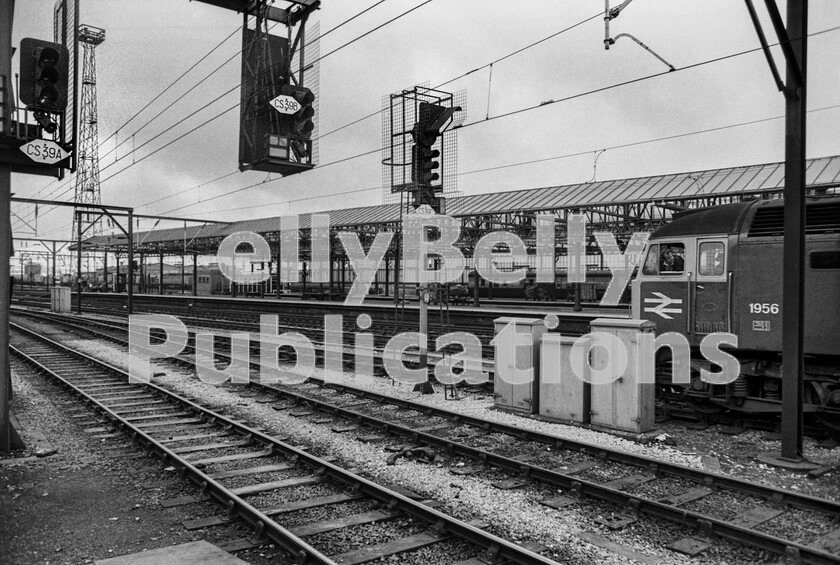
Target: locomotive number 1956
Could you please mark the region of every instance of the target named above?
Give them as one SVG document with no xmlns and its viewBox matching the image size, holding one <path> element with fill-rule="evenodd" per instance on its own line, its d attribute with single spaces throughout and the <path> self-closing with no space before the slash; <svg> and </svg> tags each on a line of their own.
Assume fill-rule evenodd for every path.
<svg viewBox="0 0 840 565">
<path fill-rule="evenodd" d="M 750 303 L 749 306 L 751 314 L 778 314 L 780 310 L 779 304 L 775 303 Z"/>
</svg>

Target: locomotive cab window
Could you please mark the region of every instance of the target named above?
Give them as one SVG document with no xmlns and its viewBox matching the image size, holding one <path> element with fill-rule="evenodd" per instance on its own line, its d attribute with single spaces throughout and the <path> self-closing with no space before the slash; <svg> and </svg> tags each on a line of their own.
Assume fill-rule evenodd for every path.
<svg viewBox="0 0 840 565">
<path fill-rule="evenodd" d="M 716 242 L 704 242 L 699 245 L 698 260 L 698 274 L 702 276 L 719 276 L 724 274 L 725 268 L 725 247 L 723 242 L 714 241 Z"/>
<path fill-rule="evenodd" d="M 685 247 L 683 243 L 679 242 L 666 242 L 664 243 L 651 245 L 643 267 L 643 274 L 648 275 L 678 275 L 684 273 L 685 255 Z"/>
<path fill-rule="evenodd" d="M 654 244 L 649 246 L 647 255 L 642 270 L 644 275 L 658 275 L 659 244 Z"/>
</svg>

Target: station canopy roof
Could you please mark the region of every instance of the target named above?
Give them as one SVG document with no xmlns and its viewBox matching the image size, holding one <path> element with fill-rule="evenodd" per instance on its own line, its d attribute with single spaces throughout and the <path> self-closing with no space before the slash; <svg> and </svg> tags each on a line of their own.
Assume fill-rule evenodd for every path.
<svg viewBox="0 0 840 565">
<path fill-rule="evenodd" d="M 530 213 L 571 209 L 596 209 L 603 206 L 647 202 L 684 202 L 699 198 L 781 192 L 784 187 L 784 163 L 765 164 L 617 180 L 611 180 L 447 198 L 447 214 L 456 217 L 467 217 L 509 213 Z M 235 232 L 248 231 L 263 234 L 279 232 L 279 216 L 221 224 L 208 224 L 133 233 L 139 251 L 176 253 L 187 243 L 189 250 L 195 249 L 202 240 L 217 240 Z M 394 224 L 400 220 L 400 204 L 390 204 L 325 211 L 320 213 L 329 214 L 331 228 L 346 229 Z M 840 186 L 840 155 L 806 160 L 806 186 L 810 189 L 826 189 Z M 85 247 L 117 252 L 124 251 L 127 238 L 122 235 L 104 235 L 85 239 Z M 311 214 L 300 214 L 299 228 L 309 228 Z"/>
</svg>

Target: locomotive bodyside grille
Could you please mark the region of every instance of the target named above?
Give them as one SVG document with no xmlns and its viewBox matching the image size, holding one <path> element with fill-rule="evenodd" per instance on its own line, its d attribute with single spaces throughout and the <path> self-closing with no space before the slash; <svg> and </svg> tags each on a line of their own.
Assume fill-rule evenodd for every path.
<svg viewBox="0 0 840 565">
<path fill-rule="evenodd" d="M 832 202 L 833 203 L 811 205 L 806 208 L 806 235 L 840 233 L 840 203 Z M 775 207 L 762 207 L 757 210 L 747 235 L 748 238 L 759 237 L 782 237 L 784 230 L 784 208 Z"/>
</svg>

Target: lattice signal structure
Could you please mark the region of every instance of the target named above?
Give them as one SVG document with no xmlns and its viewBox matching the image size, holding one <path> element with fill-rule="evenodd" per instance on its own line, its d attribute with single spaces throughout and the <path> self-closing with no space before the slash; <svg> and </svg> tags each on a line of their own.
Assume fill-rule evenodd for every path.
<svg viewBox="0 0 840 565">
<path fill-rule="evenodd" d="M 421 101 L 450 108 L 457 107 L 462 109 L 454 113 L 452 121 L 432 147 L 440 152 L 440 178 L 433 186 L 441 188 L 443 196 L 461 196 L 457 188 L 457 157 L 458 153 L 457 128 L 467 119 L 467 99 L 466 90 L 450 93 L 430 88 L 426 82 L 411 88 L 383 96 L 382 143 L 382 204 L 400 203 L 402 192 L 411 192 L 415 184 L 412 178 L 412 149 L 414 142 L 412 131 L 419 118 L 419 108 Z"/>
<path fill-rule="evenodd" d="M 105 41 L 105 30 L 83 24 L 79 28 L 79 41 L 83 48 L 80 125 L 79 141 L 77 151 L 77 163 L 74 201 L 83 209 L 85 204 L 101 204 L 98 145 L 98 120 L 96 90 L 96 75 L 95 48 Z M 86 237 L 98 235 L 101 230 L 100 214 L 88 214 L 80 216 L 74 215 L 73 229 L 71 239 L 77 236 L 79 228 L 76 218 L 81 218 L 82 223 L 81 228 Z"/>
<path fill-rule="evenodd" d="M 239 169 L 279 173 L 284 176 L 309 170 L 317 164 L 318 99 L 320 47 L 318 25 L 314 25 L 307 29 L 306 24 L 311 11 L 318 8 L 318 3 L 302 4 L 291 10 L 280 10 L 272 6 L 273 0 L 252 0 L 243 16 L 239 157 Z M 274 104 L 275 99 L 288 101 L 292 96 L 300 109 L 289 112 Z"/>
</svg>

